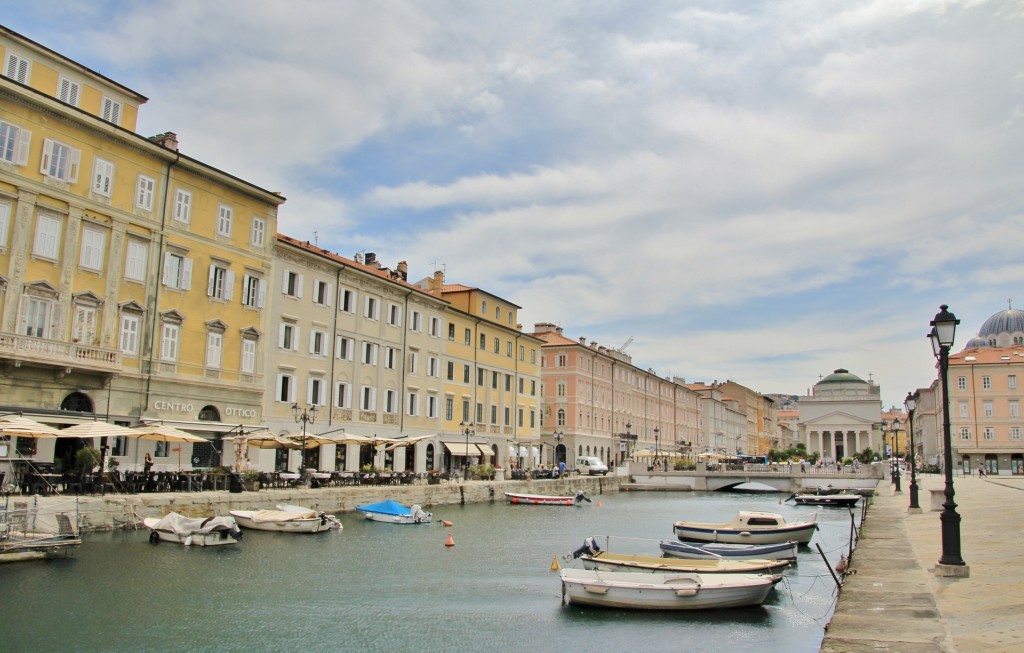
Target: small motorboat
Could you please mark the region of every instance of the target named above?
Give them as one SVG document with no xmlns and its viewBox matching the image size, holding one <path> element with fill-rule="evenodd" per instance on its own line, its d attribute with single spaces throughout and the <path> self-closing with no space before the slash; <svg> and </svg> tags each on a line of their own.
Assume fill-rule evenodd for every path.
<svg viewBox="0 0 1024 653">
<path fill-rule="evenodd" d="M 798 551 L 798 543 L 794 541 L 771 544 L 758 544 L 746 545 L 711 543 L 693 543 L 666 541 L 660 541 L 659 546 L 664 555 L 676 558 L 690 559 L 767 560 L 796 561 Z"/>
<path fill-rule="evenodd" d="M 332 515 L 297 506 L 279 505 L 276 510 L 231 510 L 230 514 L 241 527 L 265 531 L 299 533 L 315 533 L 341 527 L 340 522 Z"/>
<path fill-rule="evenodd" d="M 853 507 L 861 498 L 859 494 L 834 493 L 801 494 L 795 493 L 785 500 L 792 501 L 799 505 Z"/>
<path fill-rule="evenodd" d="M 512 493 L 508 492 L 504 493 L 509 503 L 516 505 L 520 504 L 529 505 L 551 505 L 570 506 L 579 505 L 586 501 L 588 503 L 592 501 L 582 490 L 577 492 L 575 496 L 539 495 L 532 494 Z"/>
<path fill-rule="evenodd" d="M 761 605 L 773 587 L 771 576 L 746 574 L 645 573 L 609 572 L 594 570 L 565 568 L 560 570 L 563 598 L 574 604 L 615 608 L 653 610 L 690 610 L 728 608 Z"/>
<path fill-rule="evenodd" d="M 431 522 L 432 514 L 424 511 L 418 504 L 408 507 L 392 500 L 385 501 L 356 507 L 356 509 L 364 513 L 367 519 L 380 522 L 400 524 L 423 524 Z"/>
<path fill-rule="evenodd" d="M 731 521 L 723 523 L 708 523 L 685 521 L 679 521 L 674 524 L 674 531 L 679 541 L 692 541 L 721 543 L 755 544 L 782 543 L 792 540 L 802 544 L 808 544 L 817 528 L 815 513 L 808 521 L 790 523 L 780 514 L 756 511 L 739 511 Z"/>
<path fill-rule="evenodd" d="M 143 520 L 143 524 L 151 531 L 149 541 L 154 544 L 164 541 L 181 544 L 187 546 L 212 546 L 234 544 L 242 537 L 234 518 L 230 516 L 215 516 L 204 518 L 190 518 L 175 512 L 171 512 L 161 518 L 150 517 Z"/>
</svg>

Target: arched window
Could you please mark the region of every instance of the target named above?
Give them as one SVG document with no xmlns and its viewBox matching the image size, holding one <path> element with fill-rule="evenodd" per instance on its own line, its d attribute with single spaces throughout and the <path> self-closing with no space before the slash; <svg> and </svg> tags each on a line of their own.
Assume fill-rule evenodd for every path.
<svg viewBox="0 0 1024 653">
<path fill-rule="evenodd" d="M 220 416 L 219 411 L 215 406 L 207 405 L 202 408 L 199 413 L 198 418 L 199 421 L 220 421 Z"/>
<path fill-rule="evenodd" d="M 69 394 L 65 397 L 61 404 L 60 409 L 66 411 L 93 413 L 94 409 L 92 400 L 85 394 L 77 391 Z"/>
<path fill-rule="evenodd" d="M 557 426 L 565 426 L 565 410 L 560 408 L 557 412 Z"/>
</svg>

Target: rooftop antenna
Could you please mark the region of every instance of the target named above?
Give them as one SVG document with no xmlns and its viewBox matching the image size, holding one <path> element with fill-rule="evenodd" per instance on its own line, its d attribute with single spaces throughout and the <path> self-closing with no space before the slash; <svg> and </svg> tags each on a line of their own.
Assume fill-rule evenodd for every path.
<svg viewBox="0 0 1024 653">
<path fill-rule="evenodd" d="M 624 353 L 625 351 L 634 340 L 634 336 L 630 336 L 625 342 L 625 343 L 618 348 L 619 353 Z"/>
<path fill-rule="evenodd" d="M 315 230 L 313 232 L 314 246 L 318 246 L 318 232 L 319 231 Z"/>
</svg>

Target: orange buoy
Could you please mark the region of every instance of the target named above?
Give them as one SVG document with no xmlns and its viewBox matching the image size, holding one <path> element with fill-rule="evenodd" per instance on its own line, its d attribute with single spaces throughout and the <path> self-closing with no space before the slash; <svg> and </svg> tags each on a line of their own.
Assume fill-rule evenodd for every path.
<svg viewBox="0 0 1024 653">
<path fill-rule="evenodd" d="M 450 527 L 453 525 L 452 522 L 446 520 L 442 520 L 442 522 L 441 522 L 444 527 Z"/>
<path fill-rule="evenodd" d="M 452 535 L 450 534 L 449 533 L 447 540 L 446 540 L 444 545 L 447 547 L 451 547 L 455 546 L 455 543 Z"/>
<path fill-rule="evenodd" d="M 602 502 L 597 500 L 596 507 L 600 507 L 602 506 Z"/>
</svg>

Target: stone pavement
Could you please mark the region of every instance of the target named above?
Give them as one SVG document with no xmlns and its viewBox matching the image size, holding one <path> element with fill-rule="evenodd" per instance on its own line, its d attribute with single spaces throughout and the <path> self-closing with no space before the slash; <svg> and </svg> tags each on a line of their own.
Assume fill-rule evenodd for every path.
<svg viewBox="0 0 1024 653">
<path fill-rule="evenodd" d="M 880 483 L 865 520 L 850 568 L 856 572 L 847 577 L 836 609 L 821 646 L 820 653 L 917 653 L 921 652 L 992 653 L 1024 653 L 1024 477 L 956 477 L 954 482 L 956 509 L 961 516 L 961 553 L 970 570 L 968 578 L 939 578 L 932 572 L 941 554 L 940 512 L 930 511 L 930 491 L 943 489 L 942 475 L 919 477 L 921 514 L 908 514 L 909 494 L 905 481 L 902 494 L 895 494 L 889 481 Z"/>
</svg>

